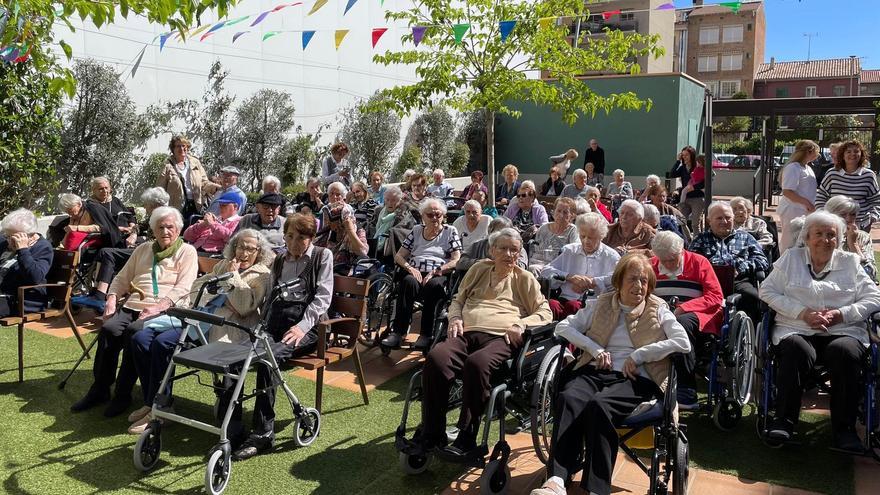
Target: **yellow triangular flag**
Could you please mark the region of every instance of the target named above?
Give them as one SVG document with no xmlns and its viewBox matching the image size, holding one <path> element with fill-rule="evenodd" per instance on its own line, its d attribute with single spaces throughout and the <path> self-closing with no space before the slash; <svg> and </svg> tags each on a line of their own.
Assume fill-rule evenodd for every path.
<svg viewBox="0 0 880 495">
<path fill-rule="evenodd" d="M 194 38 L 199 34 L 211 27 L 211 24 L 205 24 L 200 27 L 194 31 L 190 32 L 187 36 L 190 38 Z"/>
<path fill-rule="evenodd" d="M 557 18 L 555 17 L 545 17 L 539 19 L 539 28 L 541 29 L 545 29 L 551 27 L 554 22 L 555 22 Z"/>
<path fill-rule="evenodd" d="M 316 12 L 325 5 L 327 4 L 328 0 L 317 0 L 307 15 L 311 15 Z"/>
<path fill-rule="evenodd" d="M 349 30 L 336 30 L 335 33 L 335 45 L 337 50 L 338 50 L 343 40 L 349 32 Z"/>
</svg>

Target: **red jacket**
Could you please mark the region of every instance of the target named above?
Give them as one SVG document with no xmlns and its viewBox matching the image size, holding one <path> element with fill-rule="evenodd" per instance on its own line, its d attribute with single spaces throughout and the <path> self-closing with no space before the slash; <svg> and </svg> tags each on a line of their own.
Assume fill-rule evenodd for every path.
<svg viewBox="0 0 880 495">
<path fill-rule="evenodd" d="M 600 201 L 597 201 L 597 208 L 602 216 L 604 217 L 609 224 L 612 223 L 612 216 L 610 212 L 606 206 Z"/>
<path fill-rule="evenodd" d="M 684 312 L 692 312 L 697 316 L 702 332 L 714 334 L 719 334 L 723 318 L 723 305 L 724 297 L 721 287 L 710 262 L 704 256 L 684 250 L 683 255 L 683 271 L 677 280 L 698 282 L 702 287 L 702 296 L 691 299 L 678 305 Z M 659 260 L 655 255 L 651 260 L 652 267 L 658 280 L 668 280 L 668 277 L 659 273 Z"/>
</svg>

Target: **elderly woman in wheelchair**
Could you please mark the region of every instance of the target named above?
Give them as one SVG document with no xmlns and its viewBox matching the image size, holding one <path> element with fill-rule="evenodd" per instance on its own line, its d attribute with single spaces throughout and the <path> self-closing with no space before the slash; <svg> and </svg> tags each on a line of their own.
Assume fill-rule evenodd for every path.
<svg viewBox="0 0 880 495">
<path fill-rule="evenodd" d="M 668 357 L 674 353 L 688 353 L 691 348 L 687 335 L 663 300 L 653 294 L 656 280 L 649 259 L 640 254 L 632 253 L 621 258 L 612 276 L 613 289 L 588 302 L 584 308 L 557 325 L 556 333 L 584 351 L 574 367 L 564 370 L 554 413 L 554 433 L 548 470 L 550 476 L 543 486 L 532 491 L 532 495 L 564 495 L 570 475 L 583 468 L 582 487 L 590 493 L 609 494 L 619 440 L 616 428 L 641 404 L 661 397 L 669 382 Z"/>
<path fill-rule="evenodd" d="M 775 326 L 768 336 L 775 347 L 776 370 L 775 385 L 775 405 L 764 402 L 764 406 L 775 410 L 774 418 L 768 418 L 762 435 L 774 443 L 783 443 L 790 440 L 798 420 L 802 394 L 816 364 L 821 362 L 830 371 L 831 393 L 830 407 L 834 449 L 849 452 L 863 452 L 864 448 L 855 429 L 861 388 L 863 360 L 870 344 L 865 320 L 880 309 L 880 291 L 860 266 L 858 256 L 840 249 L 846 230 L 843 220 L 832 214 L 820 211 L 807 215 L 800 237 L 805 245 L 788 249 L 776 263 L 773 271 L 760 287 L 760 298 L 776 312 Z"/>
<path fill-rule="evenodd" d="M 479 261 L 468 270 L 449 309 L 449 325 L 447 339 L 435 345 L 428 355 L 423 373 L 422 428 L 405 450 L 424 454 L 436 449 L 442 449 L 443 456 L 457 460 L 470 458 L 477 447 L 476 442 L 480 421 L 491 391 L 490 380 L 492 372 L 513 355 L 523 345 L 523 333 L 526 327 L 540 325 L 551 321 L 551 312 L 538 283 L 531 273 L 516 265 L 522 244 L 521 236 L 515 229 L 508 227 L 489 235 L 491 260 Z M 463 380 L 462 407 L 458 422 L 459 434 L 451 446 L 447 447 L 446 414 L 450 397 L 450 389 L 458 376 Z"/>
</svg>

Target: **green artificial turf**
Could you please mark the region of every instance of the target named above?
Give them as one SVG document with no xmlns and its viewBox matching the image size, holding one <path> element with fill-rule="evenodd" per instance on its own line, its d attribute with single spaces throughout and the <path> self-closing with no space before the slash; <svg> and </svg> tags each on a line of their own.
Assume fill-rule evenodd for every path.
<svg viewBox="0 0 880 495">
<path fill-rule="evenodd" d="M 0 492 L 17 494 L 142 493 L 203 493 L 205 457 L 218 438 L 183 425 L 171 425 L 162 430 L 163 449 L 158 467 L 148 475 L 136 471 L 131 460 L 136 437 L 127 433 L 125 416 L 106 420 L 99 409 L 78 414 L 69 413 L 69 405 L 83 395 L 91 381 L 91 362 L 87 360 L 62 392 L 56 386 L 80 353 L 75 339 L 60 339 L 27 330 L 25 383 L 17 383 L 16 332 L 12 327 L 0 330 Z M 393 435 L 400 418 L 408 373 L 370 393 L 370 406 L 363 405 L 359 394 L 325 386 L 322 433 L 311 447 L 296 449 L 291 439 L 291 411 L 279 393 L 278 424 L 286 428 L 278 434 L 279 444 L 275 453 L 234 464 L 227 493 L 344 494 L 417 494 L 440 493 L 465 471 L 463 467 L 435 462 L 427 473 L 414 478 L 403 474 L 398 467 Z M 717 431 L 706 416 L 685 414 L 693 466 L 761 481 L 827 493 L 853 493 L 852 460 L 827 450 L 830 435 L 827 418 L 808 414 L 802 427 L 805 445 L 775 450 L 762 445 L 755 435 L 753 415 L 748 417 L 730 434 Z M 175 387 L 176 411 L 203 418 L 210 417 L 213 394 L 189 379 Z M 314 403 L 314 383 L 291 376 L 287 381 L 307 406 Z M 410 426 L 419 415 L 417 406 L 411 413 Z"/>
</svg>

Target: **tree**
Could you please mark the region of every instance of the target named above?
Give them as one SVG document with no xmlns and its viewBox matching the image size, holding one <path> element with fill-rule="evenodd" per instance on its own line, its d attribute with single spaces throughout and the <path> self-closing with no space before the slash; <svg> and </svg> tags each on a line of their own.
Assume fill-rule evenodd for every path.
<svg viewBox="0 0 880 495">
<path fill-rule="evenodd" d="M 267 89 L 261 89 L 242 103 L 236 110 L 233 139 L 235 162 L 244 168 L 242 182 L 250 185 L 251 190 L 259 189 L 261 180 L 267 172 L 266 167 L 270 159 L 281 149 L 294 127 L 294 108 L 291 97 L 288 93 Z"/>
<path fill-rule="evenodd" d="M 481 110 L 476 110 L 460 114 L 459 119 L 460 121 L 458 134 L 456 138 L 458 142 L 464 143 L 469 146 L 470 154 L 468 162 L 472 170 L 478 169 L 485 171 L 486 124 L 485 119 L 485 112 Z"/>
<path fill-rule="evenodd" d="M 322 146 L 318 144 L 321 138 L 322 131 L 326 128 L 328 124 L 322 124 L 315 133 L 303 133 L 301 127 L 297 127 L 296 134 L 293 138 L 286 140 L 283 145 L 276 153 L 271 162 L 273 172 L 278 175 L 284 185 L 285 191 L 294 192 L 299 192 L 295 184 L 303 184 L 308 176 L 316 176 L 320 157 L 326 153 L 327 146 Z"/>
<path fill-rule="evenodd" d="M 89 181 L 96 176 L 106 176 L 118 190 L 122 186 L 124 178 L 141 157 L 136 152 L 144 150 L 148 141 L 154 134 L 149 121 L 137 113 L 136 108 L 117 72 L 108 65 L 92 60 L 80 60 L 75 63 L 73 71 L 77 80 L 76 95 L 64 115 L 64 126 L 61 133 L 62 153 L 58 165 L 62 188 L 82 194 L 89 191 Z"/>
<path fill-rule="evenodd" d="M 343 125 L 338 137 L 340 141 L 347 143 L 351 151 L 349 160 L 353 168 L 352 173 L 353 177 L 364 177 L 372 170 L 378 170 L 384 174 L 389 171 L 389 159 L 400 138 L 401 118 L 392 111 L 381 111 L 371 112 L 367 111 L 367 104 L 360 103 L 347 109 L 343 116 Z M 378 97 L 374 95 L 368 101 L 374 100 Z"/>
<path fill-rule="evenodd" d="M 659 35 L 627 34 L 606 29 L 603 37 L 587 37 L 583 32 L 573 43 L 569 27 L 561 21 L 554 26 L 541 27 L 541 18 L 576 19 L 585 15 L 584 0 L 549 0 L 535 3 L 518 0 L 423 0 L 408 10 L 386 12 L 386 19 L 405 22 L 409 26 L 427 26 L 421 41 L 422 47 L 375 55 L 374 61 L 385 65 L 412 64 L 421 80 L 413 84 L 385 89 L 376 107 L 405 113 L 417 108 L 427 108 L 439 98 L 458 111 L 483 110 L 486 116 L 487 163 L 490 201 L 494 201 L 494 126 L 496 113 L 518 117 L 519 113 L 507 105 L 514 101 L 525 101 L 548 106 L 560 112 L 564 121 L 571 126 L 582 114 L 593 115 L 599 110 L 650 108 L 651 101 L 639 99 L 632 91 L 598 96 L 578 75 L 596 71 L 607 73 L 639 73 L 637 57 L 647 55 L 660 56 L 664 51 L 659 45 Z M 500 21 L 519 20 L 504 42 L 500 38 Z M 536 71 L 553 79 L 553 83 L 528 78 L 526 73 Z M 458 24 L 470 24 L 470 30 L 463 39 L 454 34 Z M 401 41 L 413 41 L 413 34 L 404 34 Z"/>
<path fill-rule="evenodd" d="M 391 173 L 391 177 L 395 180 L 400 182 L 403 181 L 403 174 L 407 169 L 418 170 L 421 166 L 422 158 L 421 149 L 416 146 L 406 146 L 397 161 Z"/>
<path fill-rule="evenodd" d="M 162 171 L 170 153 L 163 152 L 150 154 L 144 161 L 142 165 L 134 172 L 127 174 L 125 181 L 124 193 L 123 198 L 126 204 L 139 204 L 141 195 L 147 189 L 155 186 L 156 180 L 159 175 Z"/>
<path fill-rule="evenodd" d="M 420 148 L 422 157 L 430 168 L 438 168 L 447 169 L 451 160 L 454 149 L 455 128 L 453 119 L 447 108 L 443 105 L 434 105 L 419 115 L 410 127 L 405 144 L 407 146 L 416 146 Z"/>
<path fill-rule="evenodd" d="M 793 132 L 785 137 L 795 140 L 806 139 L 812 140 L 823 146 L 827 146 L 831 143 L 853 139 L 858 139 L 860 135 L 860 130 L 863 126 L 858 117 L 853 115 L 805 115 L 795 117 Z M 819 137 L 819 128 L 823 128 L 823 135 L 821 141 Z"/>
<path fill-rule="evenodd" d="M 0 215 L 4 215 L 13 209 L 21 207 L 40 209 L 54 208 L 54 198 L 57 191 L 56 165 L 61 149 L 61 123 L 58 112 L 61 105 L 60 95 L 49 91 L 50 78 L 30 64 L 10 64 L 0 63 L 0 137 L 0 190 Z"/>
</svg>

